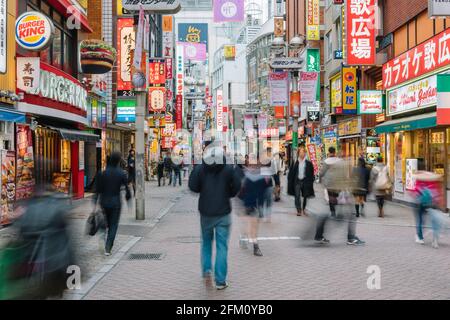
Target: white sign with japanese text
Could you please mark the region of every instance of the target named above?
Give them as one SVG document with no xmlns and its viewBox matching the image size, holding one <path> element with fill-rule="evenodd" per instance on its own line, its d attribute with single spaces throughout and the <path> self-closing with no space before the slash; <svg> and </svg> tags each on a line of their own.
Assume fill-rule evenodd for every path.
<svg viewBox="0 0 450 320">
<path fill-rule="evenodd" d="M 388 109 L 389 115 L 397 114 L 410 111 L 429 107 L 437 104 L 437 75 L 432 76 L 399 88 L 388 93 Z"/>
<path fill-rule="evenodd" d="M 40 57 L 17 57 L 17 88 L 27 93 L 35 94 L 39 90 L 40 82 Z"/>
<path fill-rule="evenodd" d="M 217 131 L 219 132 L 223 132 L 224 127 L 223 122 L 224 118 L 223 111 L 223 91 L 221 90 L 217 90 L 216 113 Z"/>
</svg>

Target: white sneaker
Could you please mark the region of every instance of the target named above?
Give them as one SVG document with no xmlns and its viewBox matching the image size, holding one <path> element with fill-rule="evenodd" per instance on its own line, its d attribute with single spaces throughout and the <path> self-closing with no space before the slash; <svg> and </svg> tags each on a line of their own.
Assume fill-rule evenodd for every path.
<svg viewBox="0 0 450 320">
<path fill-rule="evenodd" d="M 424 244 L 425 243 L 423 239 L 419 239 L 416 234 L 416 237 L 415 242 L 419 244 Z"/>
<path fill-rule="evenodd" d="M 433 239 L 432 246 L 433 248 L 438 249 L 439 248 L 438 241 L 435 239 Z"/>
</svg>

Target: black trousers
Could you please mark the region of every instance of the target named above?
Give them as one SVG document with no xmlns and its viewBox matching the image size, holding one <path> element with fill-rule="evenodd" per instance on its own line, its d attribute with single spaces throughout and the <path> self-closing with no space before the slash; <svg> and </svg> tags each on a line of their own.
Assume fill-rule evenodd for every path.
<svg viewBox="0 0 450 320">
<path fill-rule="evenodd" d="M 307 198 L 305 197 L 304 182 L 303 180 L 296 179 L 295 190 L 295 205 L 298 210 L 305 210 L 307 203 Z M 302 202 L 302 198 L 303 196 L 303 200 Z"/>
<path fill-rule="evenodd" d="M 117 207 L 113 208 L 104 208 L 104 211 L 107 223 L 107 238 L 105 246 L 105 251 L 110 253 L 112 249 L 115 239 L 117 233 L 120 216 L 121 209 L 120 207 Z"/>
<path fill-rule="evenodd" d="M 349 241 L 350 240 L 355 239 L 356 235 L 356 217 L 353 213 L 349 206 L 348 211 L 347 215 L 346 213 L 346 218 L 348 221 L 348 232 L 347 236 Z M 315 240 L 321 240 L 323 237 L 325 226 L 326 223 L 328 219 L 328 215 L 324 215 L 326 216 L 319 217 L 317 222 Z"/>
</svg>

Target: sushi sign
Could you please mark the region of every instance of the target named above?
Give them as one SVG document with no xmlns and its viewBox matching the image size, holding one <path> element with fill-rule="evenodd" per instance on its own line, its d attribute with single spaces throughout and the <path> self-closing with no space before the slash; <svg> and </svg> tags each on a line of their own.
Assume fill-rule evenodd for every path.
<svg viewBox="0 0 450 320">
<path fill-rule="evenodd" d="M 16 21 L 15 28 L 15 35 L 16 41 L 19 45 L 21 47 L 27 50 L 36 51 L 40 51 L 46 48 L 52 41 L 54 30 L 54 25 L 46 16 L 38 12 L 33 11 L 22 14 Z"/>
</svg>

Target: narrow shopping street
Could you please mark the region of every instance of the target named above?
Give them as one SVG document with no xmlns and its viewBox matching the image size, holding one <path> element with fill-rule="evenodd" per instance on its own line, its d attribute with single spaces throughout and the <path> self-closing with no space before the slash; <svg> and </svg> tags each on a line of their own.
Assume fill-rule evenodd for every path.
<svg viewBox="0 0 450 320">
<path fill-rule="evenodd" d="M 366 217 L 358 220 L 357 235 L 367 243 L 363 246 L 347 246 L 346 241 L 346 222 L 328 221 L 326 233 L 332 244 L 325 246 L 313 243 L 311 231 L 314 227 L 313 213 L 328 210 L 323 199 L 320 185 L 316 185 L 317 198 L 313 199 L 308 207 L 311 217 L 297 217 L 292 197 L 283 195 L 281 201 L 274 204 L 272 223 L 261 223 L 260 242 L 264 257 L 254 257 L 251 249 L 239 249 L 239 229 L 240 219 L 236 214 L 242 209 L 239 199 L 233 202 L 233 224 L 229 252 L 229 275 L 230 287 L 224 291 L 218 291 L 213 287 L 207 287 L 201 277 L 200 266 L 200 232 L 197 199 L 186 187 L 158 187 L 154 181 L 147 184 L 146 212 L 147 221 L 135 222 L 132 210 L 124 209 L 117 241 L 111 257 L 104 257 L 98 246 L 98 239 L 79 235 L 83 253 L 79 256 L 81 264 L 88 267 L 81 272 L 87 272 L 81 290 L 67 291 L 65 299 L 143 299 L 184 300 L 229 299 L 233 300 L 254 299 L 388 299 L 449 299 L 450 277 L 448 273 L 450 238 L 449 232 L 443 234 L 440 249 L 433 249 L 430 244 L 431 230 L 425 232 L 426 244 L 422 246 L 414 242 L 414 221 L 411 209 L 402 205 L 391 203 L 386 204 L 386 216 L 383 220 L 377 217 L 374 201 L 367 204 Z M 381 268 L 381 290 L 369 290 L 367 286 L 367 268 L 373 264 Z M 130 260 L 131 255 L 157 254 L 156 259 Z M 73 217 L 81 225 L 87 216 L 87 212 Z"/>
</svg>

